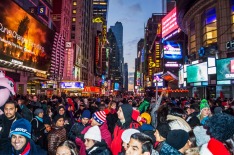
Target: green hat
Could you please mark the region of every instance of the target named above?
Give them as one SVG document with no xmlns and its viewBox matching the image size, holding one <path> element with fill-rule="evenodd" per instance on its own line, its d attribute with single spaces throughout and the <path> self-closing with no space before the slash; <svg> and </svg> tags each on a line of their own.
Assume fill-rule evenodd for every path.
<svg viewBox="0 0 234 155">
<path fill-rule="evenodd" d="M 200 105 L 200 111 L 201 111 L 205 108 L 210 108 L 210 107 L 207 100 L 206 99 L 202 99 Z"/>
</svg>

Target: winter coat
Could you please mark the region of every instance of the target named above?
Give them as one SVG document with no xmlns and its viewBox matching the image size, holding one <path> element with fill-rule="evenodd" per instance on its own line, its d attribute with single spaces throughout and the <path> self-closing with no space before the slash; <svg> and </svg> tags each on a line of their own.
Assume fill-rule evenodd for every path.
<svg viewBox="0 0 234 155">
<path fill-rule="evenodd" d="M 170 128 L 172 129 L 170 130 L 181 129 L 187 131 L 185 132 L 190 132 L 188 131 L 192 130 L 188 123 L 182 118 L 177 116 L 169 115 L 167 115 L 167 120 L 170 121 L 169 124 Z"/>
<path fill-rule="evenodd" d="M 42 149 L 31 140 L 29 140 L 30 144 L 30 149 L 29 154 L 26 155 L 47 155 L 47 152 L 46 151 Z M 7 145 L 3 148 L 5 149 L 0 149 L 0 154 L 3 155 L 13 155 L 12 146 L 11 144 Z"/>
<path fill-rule="evenodd" d="M 165 142 L 163 142 L 162 147 L 159 153 L 161 155 L 182 155 L 182 153 L 181 153 L 177 150 Z"/>
<path fill-rule="evenodd" d="M 81 133 L 84 129 L 84 128 L 88 126 L 89 124 L 84 125 L 80 122 L 76 122 L 72 127 L 68 135 L 68 138 L 73 141 L 75 141 L 76 137 L 77 137 L 81 138 L 81 136 L 82 138 Z"/>
<path fill-rule="evenodd" d="M 45 127 L 43 122 L 39 121 L 37 118 L 33 118 L 32 122 L 31 120 L 32 128 L 32 136 L 33 136 L 32 138 L 36 144 L 41 146 L 42 148 L 43 146 L 43 142 L 45 137 L 44 135 L 44 131 Z"/>
<path fill-rule="evenodd" d="M 49 155 L 55 155 L 56 151 L 55 153 L 57 147 L 59 144 L 67 139 L 66 136 L 66 129 L 63 127 L 52 127 L 52 130 L 49 132 L 48 137 L 48 151 Z"/>
<path fill-rule="evenodd" d="M 23 117 L 18 113 L 16 113 L 16 115 L 15 119 L 9 120 L 4 114 L 0 116 L 0 150 L 1 150 L 6 147 L 4 146 L 10 143 L 9 135 L 11 126 L 13 123 L 15 121 Z"/>
<path fill-rule="evenodd" d="M 161 103 L 162 99 L 162 95 L 158 98 L 157 103 L 157 104 L 152 105 L 152 108 L 150 113 L 152 121 L 151 119 L 151 123 L 154 128 L 156 128 L 157 124 L 157 115 L 156 111 L 157 111 Z"/>
<path fill-rule="evenodd" d="M 101 142 L 96 142 L 96 143 L 93 147 L 88 150 L 87 151 L 87 155 L 112 155 L 111 151 L 109 150 L 105 142 L 103 141 Z"/>
<path fill-rule="evenodd" d="M 23 116 L 22 117 L 26 119 L 30 122 L 31 122 L 33 118 L 33 114 L 31 110 L 29 110 L 27 106 L 23 105 L 20 106 L 21 112 L 19 113 Z"/>
<path fill-rule="evenodd" d="M 106 118 L 107 122 L 108 128 L 111 134 L 112 135 L 114 131 L 115 125 L 118 120 L 118 116 L 116 111 L 114 110 L 110 110 L 110 112 L 108 113 Z"/>
</svg>

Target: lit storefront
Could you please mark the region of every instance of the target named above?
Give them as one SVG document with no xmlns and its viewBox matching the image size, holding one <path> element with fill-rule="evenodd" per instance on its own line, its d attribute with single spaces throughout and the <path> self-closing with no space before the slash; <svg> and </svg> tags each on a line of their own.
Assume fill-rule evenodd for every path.
<svg viewBox="0 0 234 155">
<path fill-rule="evenodd" d="M 62 81 L 61 83 L 60 81 L 59 87 L 60 88 L 58 88 L 60 92 L 64 92 L 70 96 L 81 96 L 82 94 L 83 89 L 84 91 L 84 82 L 76 81 Z"/>
</svg>

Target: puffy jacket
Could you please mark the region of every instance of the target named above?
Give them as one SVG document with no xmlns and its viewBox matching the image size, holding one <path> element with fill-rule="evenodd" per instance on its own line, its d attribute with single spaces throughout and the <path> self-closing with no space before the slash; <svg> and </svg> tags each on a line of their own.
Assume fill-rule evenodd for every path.
<svg viewBox="0 0 234 155">
<path fill-rule="evenodd" d="M 163 142 L 162 147 L 159 153 L 161 155 L 182 155 L 182 153 L 181 153 L 177 150 L 165 142 Z"/>
<path fill-rule="evenodd" d="M 52 129 L 48 135 L 48 151 L 49 155 L 55 155 L 56 153 L 56 149 L 59 144 L 67 139 L 66 136 L 66 129 L 63 127 L 52 127 Z"/>
<path fill-rule="evenodd" d="M 93 147 L 88 150 L 87 151 L 87 155 L 112 155 L 111 151 L 109 150 L 105 142 L 101 141 L 103 142 L 97 142 Z"/>
<path fill-rule="evenodd" d="M 81 133 L 84 129 L 84 128 L 88 126 L 90 124 L 84 125 L 80 122 L 78 122 L 74 124 L 71 129 L 68 135 L 68 138 L 73 141 L 75 141 L 76 137 L 77 137 L 81 138 L 81 136 L 82 138 Z"/>
</svg>

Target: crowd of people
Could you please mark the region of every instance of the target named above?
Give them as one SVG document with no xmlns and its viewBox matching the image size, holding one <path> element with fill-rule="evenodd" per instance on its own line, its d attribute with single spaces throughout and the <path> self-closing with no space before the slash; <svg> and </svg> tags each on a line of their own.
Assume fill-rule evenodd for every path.
<svg viewBox="0 0 234 155">
<path fill-rule="evenodd" d="M 103 155 L 204 155 L 234 155 L 234 100 L 225 98 L 209 99 L 182 97 L 177 98 L 164 96 L 163 91 L 156 102 L 155 98 L 143 97 L 126 96 L 117 98 L 112 96 L 106 97 L 92 97 L 88 98 L 82 97 L 70 97 L 63 94 L 58 96 L 54 95 L 50 98 L 44 96 L 28 95 L 26 96 L 16 95 L 14 99 L 9 100 L 1 107 L 2 113 L 0 116 L 0 155 Z"/>
</svg>

